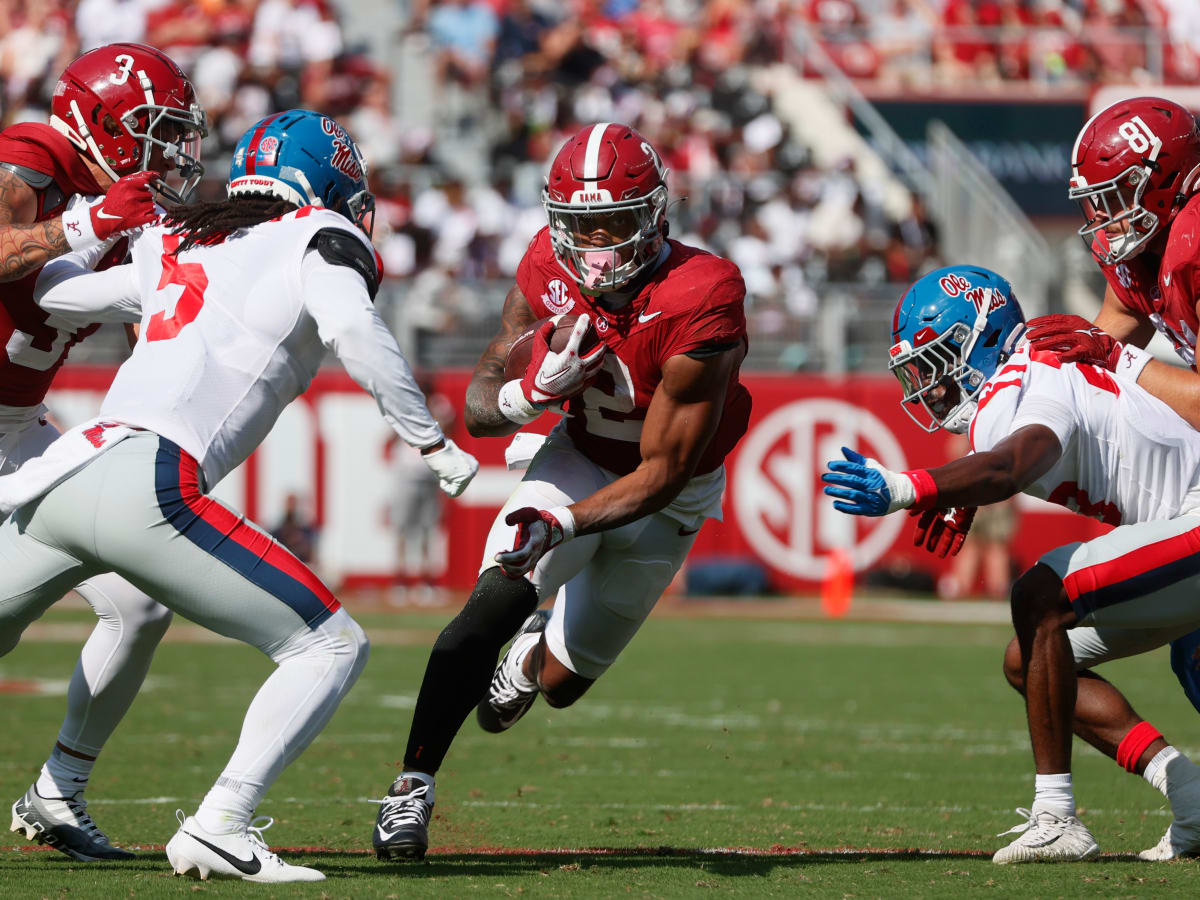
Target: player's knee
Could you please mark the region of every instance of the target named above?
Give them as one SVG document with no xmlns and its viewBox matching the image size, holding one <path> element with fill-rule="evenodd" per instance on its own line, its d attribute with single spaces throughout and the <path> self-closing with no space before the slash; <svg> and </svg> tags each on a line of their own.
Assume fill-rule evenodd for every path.
<svg viewBox="0 0 1200 900">
<path fill-rule="evenodd" d="M 546 685 L 540 678 L 538 684 L 543 697 L 548 705 L 554 708 L 565 708 L 571 706 L 583 696 L 593 682 L 576 677 L 554 685 Z"/>
<path fill-rule="evenodd" d="M 497 566 L 482 573 L 462 610 L 442 631 L 435 644 L 435 652 L 469 652 L 494 645 L 496 649 L 513 635 L 537 606 L 537 592 L 528 579 L 509 579 Z"/>
<path fill-rule="evenodd" d="M 1004 653 L 1003 668 L 1005 678 L 1012 687 L 1020 693 L 1024 695 L 1024 684 L 1023 669 L 1019 642 L 1015 636 L 1009 643 Z"/>
<path fill-rule="evenodd" d="M 23 628 L 4 628 L 0 630 L 0 657 L 4 656 L 16 648 L 19 642 Z"/>
<path fill-rule="evenodd" d="M 1048 566 L 1038 564 L 1025 572 L 1013 585 L 1011 597 L 1011 612 L 1014 625 L 1019 633 L 1027 629 L 1034 629 L 1057 615 L 1065 602 L 1062 579 Z"/>
<path fill-rule="evenodd" d="M 543 697 L 549 706 L 556 708 L 565 708 L 576 702 L 588 689 L 594 683 L 594 679 L 585 678 L 569 669 L 549 652 L 544 636 L 532 652 L 533 676 Z"/>
<path fill-rule="evenodd" d="M 350 678 L 351 683 L 356 679 L 365 666 L 369 656 L 370 648 L 370 640 L 362 628 L 353 618 L 347 617 L 346 627 L 342 629 L 340 644 L 338 651 L 344 658 L 344 665 Z"/>
</svg>

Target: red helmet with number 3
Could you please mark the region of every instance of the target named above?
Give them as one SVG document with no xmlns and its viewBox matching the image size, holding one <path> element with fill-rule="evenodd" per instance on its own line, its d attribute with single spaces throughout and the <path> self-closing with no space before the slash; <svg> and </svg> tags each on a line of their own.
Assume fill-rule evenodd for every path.
<svg viewBox="0 0 1200 900">
<path fill-rule="evenodd" d="M 161 158 L 154 160 L 155 168 L 176 169 L 185 182 L 178 191 L 160 182 L 155 187 L 172 202 L 186 202 L 204 172 L 199 160 L 201 139 L 207 134 L 205 115 L 196 98 L 194 88 L 184 73 L 167 55 L 150 46 L 134 43 L 114 43 L 89 51 L 68 64 L 53 91 L 50 124 L 67 137 L 81 152 L 86 153 L 113 179 L 150 168 L 155 147 L 161 151 Z"/>
<path fill-rule="evenodd" d="M 552 162 L 542 200 L 549 218 L 551 244 L 560 266 L 585 290 L 592 293 L 619 289 L 656 262 L 666 236 L 667 172 L 657 152 L 645 138 L 627 125 L 600 123 L 586 127 L 566 142 Z"/>
<path fill-rule="evenodd" d="M 1181 105 L 1161 98 L 1141 97 L 1117 102 L 1093 116 L 1079 133 L 1072 152 L 1069 196 L 1079 202 L 1087 221 L 1079 232 L 1104 264 L 1113 264 L 1137 255 L 1167 226 L 1196 187 L 1200 168 L 1200 128 L 1193 113 Z M 1103 229 L 1106 241 L 1092 242 Z M 1121 233 L 1106 226 L 1121 225 Z"/>
</svg>

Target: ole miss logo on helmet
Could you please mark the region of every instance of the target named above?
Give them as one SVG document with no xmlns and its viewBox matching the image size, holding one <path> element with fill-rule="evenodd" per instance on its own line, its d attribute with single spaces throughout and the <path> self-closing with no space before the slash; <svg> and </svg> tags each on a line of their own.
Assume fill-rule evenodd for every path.
<svg viewBox="0 0 1200 900">
<path fill-rule="evenodd" d="M 362 179 L 364 174 L 359 158 L 348 135 L 340 125 L 328 117 L 323 117 L 322 122 L 322 130 L 333 137 L 333 154 L 331 160 L 331 165 L 353 180 L 358 181 Z"/>
<path fill-rule="evenodd" d="M 1004 294 L 982 287 L 971 287 L 970 281 L 961 275 L 954 273 L 942 277 L 939 281 L 939 285 L 948 297 L 957 297 L 962 295 L 975 306 L 976 310 L 982 311 L 986 299 L 990 293 L 990 298 L 987 302 L 987 312 L 989 313 L 1006 305 L 1007 300 Z M 923 343 L 918 339 L 917 343 Z"/>
</svg>

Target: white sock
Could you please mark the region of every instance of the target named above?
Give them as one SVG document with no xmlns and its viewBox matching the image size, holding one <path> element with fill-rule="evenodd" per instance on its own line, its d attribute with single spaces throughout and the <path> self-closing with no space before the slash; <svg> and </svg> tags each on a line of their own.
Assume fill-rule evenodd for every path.
<svg viewBox="0 0 1200 900">
<path fill-rule="evenodd" d="M 225 834 L 237 831 L 249 823 L 263 790 L 262 785 L 249 785 L 223 775 L 214 786 L 209 790 L 195 816 L 200 825 L 211 834 Z"/>
<path fill-rule="evenodd" d="M 1033 810 L 1043 809 L 1065 818 L 1075 815 L 1076 811 L 1072 782 L 1072 776 L 1070 772 L 1058 774 L 1035 774 L 1035 794 Z"/>
<path fill-rule="evenodd" d="M 515 652 L 508 655 L 509 674 L 514 685 L 523 692 L 532 692 L 538 689 L 536 683 L 525 675 L 523 668 L 523 662 L 540 640 L 540 633 L 528 633 L 518 636 L 514 642 Z"/>
<path fill-rule="evenodd" d="M 86 789 L 95 760 L 79 758 L 63 751 L 56 745 L 41 770 L 37 783 L 37 792 L 44 797 L 68 797 Z"/>
<path fill-rule="evenodd" d="M 1148 764 L 1143 774 L 1144 779 L 1167 797 L 1167 781 L 1166 764 L 1172 760 L 1182 755 L 1174 746 L 1168 745 L 1157 753 Z"/>
</svg>

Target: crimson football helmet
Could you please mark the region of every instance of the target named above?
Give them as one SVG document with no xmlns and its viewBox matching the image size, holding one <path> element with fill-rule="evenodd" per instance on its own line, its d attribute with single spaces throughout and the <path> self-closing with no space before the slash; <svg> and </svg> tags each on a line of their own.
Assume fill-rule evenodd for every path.
<svg viewBox="0 0 1200 900">
<path fill-rule="evenodd" d="M 50 124 L 67 137 L 80 151 L 88 154 L 111 179 L 149 168 L 154 147 L 159 148 L 168 167 L 173 165 L 184 182 L 178 190 L 160 181 L 155 187 L 168 199 L 179 204 L 187 201 L 203 173 L 200 158 L 200 141 L 207 133 L 205 116 L 189 79 L 167 55 L 150 46 L 134 43 L 114 43 L 89 51 L 68 64 L 53 91 Z"/>
<path fill-rule="evenodd" d="M 1117 102 L 1093 116 L 1079 133 L 1072 152 L 1069 196 L 1079 202 L 1087 221 L 1079 232 L 1104 264 L 1113 264 L 1134 256 L 1167 226 L 1195 189 L 1200 171 L 1200 127 L 1191 111 L 1176 103 L 1161 98 L 1141 97 Z M 1128 223 L 1122 234 L 1105 233 L 1106 242 L 1092 240 L 1111 223 Z"/>
<path fill-rule="evenodd" d="M 588 293 L 617 290 L 656 262 L 666 235 L 667 172 L 657 152 L 645 138 L 627 125 L 600 123 L 586 127 L 566 142 L 552 162 L 543 195 L 553 250 L 559 265 Z"/>
</svg>

